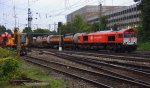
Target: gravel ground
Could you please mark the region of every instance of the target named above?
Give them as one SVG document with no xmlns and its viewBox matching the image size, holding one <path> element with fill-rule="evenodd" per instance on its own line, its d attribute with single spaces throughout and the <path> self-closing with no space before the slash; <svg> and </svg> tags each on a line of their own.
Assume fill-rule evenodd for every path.
<svg viewBox="0 0 150 88">
<path fill-rule="evenodd" d="M 68 84 L 67 87 L 68 88 L 98 88 L 88 83 L 81 80 L 75 79 L 68 76 L 64 75 L 61 73 L 59 73 L 55 71 L 52 71 L 49 73 L 57 79 L 58 79 L 66 80 L 64 81 Z M 38 51 L 33 51 L 27 55 L 30 55 L 28 56 L 39 57 L 45 59 L 49 59 L 49 60 L 57 62 L 66 64 L 74 66 L 77 66 L 85 69 L 94 70 L 91 68 L 80 64 L 70 61 L 60 58 L 59 58 L 55 56 L 43 54 Z M 125 87 L 123 87 L 127 85 L 122 85 L 121 88 L 125 88 Z M 106 60 L 109 60 L 107 57 Z M 66 87 L 62 87 L 62 88 L 66 88 Z M 134 87 L 132 88 L 136 88 L 138 87 Z M 126 87 L 128 88 L 129 88 L 131 87 Z M 97 58 L 100 59 L 102 58 Z M 103 57 L 102 59 L 104 59 Z M 47 58 L 48 57 L 50 58 Z"/>
</svg>

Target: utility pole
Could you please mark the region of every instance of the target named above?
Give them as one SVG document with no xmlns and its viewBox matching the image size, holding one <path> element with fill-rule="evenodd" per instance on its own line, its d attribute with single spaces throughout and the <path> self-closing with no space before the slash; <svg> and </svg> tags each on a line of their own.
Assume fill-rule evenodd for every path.
<svg viewBox="0 0 150 88">
<path fill-rule="evenodd" d="M 32 13 L 30 8 L 30 4 L 29 0 L 28 1 L 28 28 L 31 28 L 32 18 Z"/>
<path fill-rule="evenodd" d="M 102 5 L 100 0 L 99 5 L 99 31 L 100 31 L 102 27 L 101 28 L 101 24 L 102 12 Z"/>
<path fill-rule="evenodd" d="M 28 1 L 28 27 L 31 31 L 32 29 L 31 25 L 32 21 L 32 13 L 30 8 L 30 4 L 29 0 Z M 30 48 L 32 40 L 31 36 L 31 32 L 33 31 L 29 32 L 29 49 L 31 52 L 31 46 Z"/>
</svg>

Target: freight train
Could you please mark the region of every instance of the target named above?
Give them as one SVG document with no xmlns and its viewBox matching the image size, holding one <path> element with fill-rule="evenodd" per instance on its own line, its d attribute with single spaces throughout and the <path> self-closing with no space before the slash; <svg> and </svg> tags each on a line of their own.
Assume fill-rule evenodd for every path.
<svg viewBox="0 0 150 88">
<path fill-rule="evenodd" d="M 73 34 L 59 35 L 50 35 L 34 37 L 33 38 L 32 46 L 37 47 L 43 47 L 58 48 L 60 44 L 61 42 L 61 44 L 64 49 L 68 48 L 73 49 L 87 49 L 98 50 L 102 49 L 107 50 L 119 52 L 124 52 L 126 51 L 131 52 L 136 50 L 137 48 L 137 34 L 138 36 L 137 30 L 136 30 L 132 28 L 130 29 L 123 29 L 118 31 L 110 30 L 105 31 L 101 31 L 90 33 L 77 33 Z"/>
<path fill-rule="evenodd" d="M 124 52 L 126 51 L 131 52 L 136 50 L 137 48 L 137 41 L 138 35 L 137 30 L 136 30 L 132 28 L 130 29 L 124 29 L 117 31 L 111 30 L 94 32 L 90 33 L 78 33 L 61 35 L 57 35 L 41 34 L 31 34 L 32 36 L 32 42 L 30 44 L 32 45 L 29 45 L 29 38 L 27 34 L 25 33 L 20 33 L 19 29 L 15 29 L 14 34 L 10 34 L 6 33 L 6 32 L 0 35 L 0 45 L 1 47 L 5 47 L 20 48 L 20 54 L 23 55 L 27 54 L 27 50 L 25 49 L 29 46 L 28 45 L 31 47 L 38 47 L 42 48 L 46 47 L 53 48 L 59 48 L 59 45 L 61 45 L 63 49 L 83 49 L 98 50 L 102 49 L 107 50 L 118 52 Z"/>
</svg>

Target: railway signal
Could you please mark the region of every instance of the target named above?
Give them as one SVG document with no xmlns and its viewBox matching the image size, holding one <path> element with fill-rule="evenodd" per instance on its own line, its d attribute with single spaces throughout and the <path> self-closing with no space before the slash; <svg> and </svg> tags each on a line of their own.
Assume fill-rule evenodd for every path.
<svg viewBox="0 0 150 88">
<path fill-rule="evenodd" d="M 62 22 L 58 22 L 58 32 L 60 36 L 59 40 L 60 38 L 59 45 L 59 51 L 62 51 L 62 43 L 61 30 Z"/>
</svg>

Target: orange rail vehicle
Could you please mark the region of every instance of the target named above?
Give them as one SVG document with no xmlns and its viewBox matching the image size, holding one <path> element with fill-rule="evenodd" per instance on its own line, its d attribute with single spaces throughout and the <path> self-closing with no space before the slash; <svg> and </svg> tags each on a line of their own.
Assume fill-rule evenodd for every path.
<svg viewBox="0 0 150 88">
<path fill-rule="evenodd" d="M 128 52 L 136 50 L 137 46 L 137 31 L 133 29 L 122 29 L 124 30 L 116 31 L 111 30 L 109 31 L 101 31 L 93 33 L 81 33 L 81 34 L 79 33 L 75 35 L 77 39 L 76 38 L 76 42 L 75 42 L 77 46 L 76 47 L 84 48 L 99 49 L 104 48 L 102 49 L 107 49 L 115 51 L 130 51 Z"/>
</svg>

